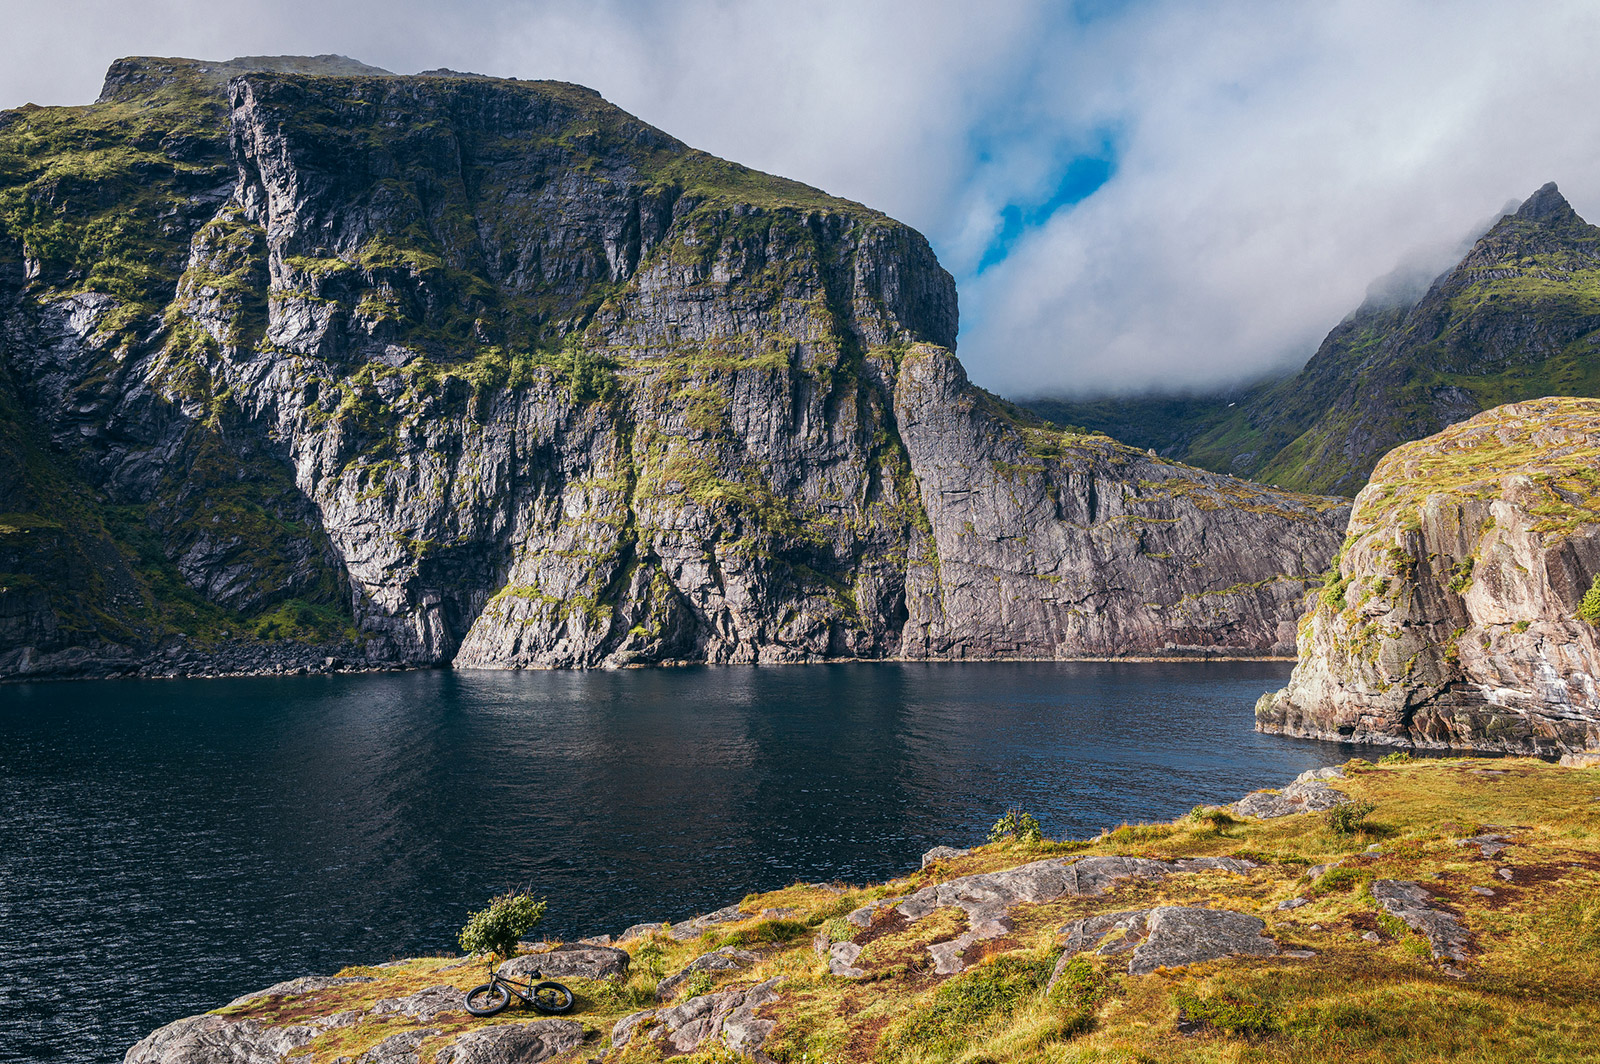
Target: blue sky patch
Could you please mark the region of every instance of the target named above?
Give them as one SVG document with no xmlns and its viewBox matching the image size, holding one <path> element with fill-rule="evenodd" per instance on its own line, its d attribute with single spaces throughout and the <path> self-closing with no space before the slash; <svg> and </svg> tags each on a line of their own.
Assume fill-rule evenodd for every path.
<svg viewBox="0 0 1600 1064">
<path fill-rule="evenodd" d="M 1043 226 L 1058 210 L 1082 202 L 1106 183 L 1115 172 L 1115 153 L 1109 139 L 1098 152 L 1078 155 L 1070 160 L 1063 169 L 1054 191 L 1043 202 L 1007 204 L 1000 213 L 1001 227 L 982 255 L 975 272 L 979 274 L 1005 259 L 1018 239 L 1027 231 Z"/>
</svg>

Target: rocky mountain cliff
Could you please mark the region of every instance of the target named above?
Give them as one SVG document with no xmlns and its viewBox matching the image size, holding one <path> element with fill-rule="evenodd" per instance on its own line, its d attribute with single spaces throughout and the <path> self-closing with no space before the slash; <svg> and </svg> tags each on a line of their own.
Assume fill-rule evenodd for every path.
<svg viewBox="0 0 1600 1064">
<path fill-rule="evenodd" d="M 1392 448 L 1496 405 L 1548 395 L 1600 396 L 1600 229 L 1580 219 L 1554 185 L 1549 183 L 1483 235 L 1460 262 L 1418 296 L 1407 297 L 1380 283 L 1363 305 L 1332 330 L 1303 370 L 1288 378 L 1217 397 L 1086 403 L 1035 402 L 1029 406 L 1058 422 L 1107 431 L 1169 457 L 1299 490 L 1350 493 L 1360 488 L 1379 459 Z"/>
<path fill-rule="evenodd" d="M 1600 618 L 1600 400 L 1549 398 L 1499 407 L 1389 454 L 1358 497 L 1335 573 L 1300 628 L 1298 664 L 1287 688 L 1261 700 L 1256 713 L 1260 730 L 1432 748 L 1457 747 L 1547 754 L 1600 749 L 1600 656 L 1595 627 Z"/>
<path fill-rule="evenodd" d="M 804 661 L 835 657 L 1034 657 L 1168 653 L 1170 644 L 1238 654 L 1286 648 L 1303 594 L 1336 546 L 1343 501 L 1267 490 L 1167 462 L 1096 436 L 1059 433 L 969 384 L 955 358 L 955 287 L 920 234 L 870 209 L 699 153 L 576 86 L 439 72 L 402 78 L 334 56 L 211 63 L 161 59 L 119 60 L 94 106 L 5 111 L 0 126 L 0 675 L 455 663 L 464 666 L 586 666 L 675 661 Z"/>
</svg>

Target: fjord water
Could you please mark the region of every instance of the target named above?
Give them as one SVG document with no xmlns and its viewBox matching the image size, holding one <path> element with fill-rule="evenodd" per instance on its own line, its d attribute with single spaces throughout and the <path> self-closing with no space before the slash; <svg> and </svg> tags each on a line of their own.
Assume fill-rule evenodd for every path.
<svg viewBox="0 0 1600 1064">
<path fill-rule="evenodd" d="M 905 872 L 934 844 L 971 845 L 1009 804 L 1035 811 L 1050 837 L 1084 836 L 1125 820 L 1170 819 L 1200 802 L 1221 802 L 1356 754 L 1356 748 L 1260 735 L 1252 731 L 1252 702 L 1287 679 L 1286 663 L 879 664 L 572 673 L 419 672 L 361 676 L 65 683 L 0 686 L 0 1060 L 113 1061 L 151 1028 L 289 977 L 449 950 L 467 911 L 504 887 L 527 887 L 550 900 L 544 933 L 567 938 L 616 931 L 642 920 L 676 920 L 794 881 L 867 881 Z"/>
</svg>

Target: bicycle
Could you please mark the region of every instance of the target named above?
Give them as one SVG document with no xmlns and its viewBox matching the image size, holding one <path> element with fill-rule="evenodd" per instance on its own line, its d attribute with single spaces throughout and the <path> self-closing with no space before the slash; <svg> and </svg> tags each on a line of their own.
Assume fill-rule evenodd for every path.
<svg viewBox="0 0 1600 1064">
<path fill-rule="evenodd" d="M 478 986 L 465 993 L 464 1008 L 472 1015 L 482 1017 L 495 1015 L 508 1006 L 512 993 L 541 1012 L 552 1014 L 562 1014 L 570 1011 L 576 1002 L 573 993 L 561 983 L 552 981 L 534 982 L 542 979 L 542 972 L 536 968 L 529 976 L 526 986 L 502 975 L 490 965 L 490 982 Z"/>
</svg>

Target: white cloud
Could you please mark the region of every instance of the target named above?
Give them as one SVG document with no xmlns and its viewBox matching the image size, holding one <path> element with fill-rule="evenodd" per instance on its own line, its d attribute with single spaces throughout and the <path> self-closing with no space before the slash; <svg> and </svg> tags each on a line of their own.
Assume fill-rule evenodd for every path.
<svg viewBox="0 0 1600 1064">
<path fill-rule="evenodd" d="M 402 72 L 438 66 L 581 82 L 693 145 L 884 209 L 927 233 L 962 286 L 962 356 L 978 381 L 1003 392 L 1133 390 L 1230 382 L 1300 361 L 1375 279 L 1409 256 L 1441 253 L 1501 203 L 1555 179 L 1580 211 L 1600 219 L 1599 10 L 1592 4 L 1334 0 L 1315 5 L 1166 0 L 1113 4 L 1083 20 L 1049 0 L 1000 0 L 982 6 L 945 0 L 816 0 L 805 4 L 760 0 L 457 0 L 286 0 L 268 5 L 67 0 L 47 10 L 9 1 L 7 42 L 0 44 L 0 102 L 76 103 L 92 99 L 108 60 L 126 54 L 230 55 L 339 52 Z M 1114 177 L 1094 195 L 1020 238 L 1005 261 L 973 275 L 1008 202 L 1031 208 L 1048 198 L 1070 147 L 1091 145 L 1112 129 L 1120 152 Z"/>
</svg>

